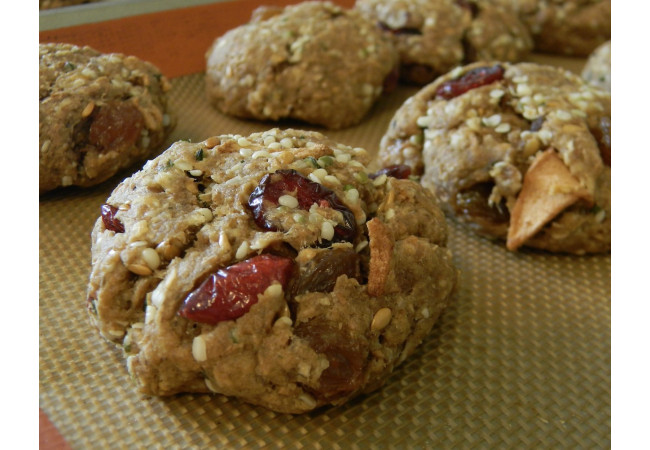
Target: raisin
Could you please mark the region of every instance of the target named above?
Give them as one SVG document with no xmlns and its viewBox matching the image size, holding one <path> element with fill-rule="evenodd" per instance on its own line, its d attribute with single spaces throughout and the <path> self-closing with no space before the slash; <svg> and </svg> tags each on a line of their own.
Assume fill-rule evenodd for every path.
<svg viewBox="0 0 650 450">
<path fill-rule="evenodd" d="M 314 203 L 321 207 L 329 207 L 342 213 L 345 222 L 334 227 L 335 234 L 331 242 L 353 241 L 357 232 L 354 214 L 341 202 L 333 191 L 319 183 L 313 182 L 303 176 L 295 170 L 279 170 L 272 174 L 267 174 L 251 194 L 248 201 L 248 205 L 252 212 L 256 223 L 260 228 L 270 231 L 277 231 L 278 227 L 266 218 L 266 211 L 271 208 L 276 207 L 281 196 L 287 194 L 294 195 L 298 201 L 298 208 L 308 211 Z M 324 242 L 323 245 L 329 245 L 330 242 Z"/>
<path fill-rule="evenodd" d="M 323 292 L 325 293 L 333 291 L 337 278 L 342 275 L 346 275 L 349 278 L 354 278 L 361 282 L 360 267 L 360 257 L 352 248 L 332 248 L 315 250 L 315 255 L 306 263 L 301 265 L 299 269 L 299 276 L 295 279 L 291 288 L 291 292 L 295 296 L 308 292 Z"/>
<path fill-rule="evenodd" d="M 601 117 L 597 125 L 597 127 L 590 130 L 594 136 L 598 144 L 603 161 L 607 166 L 611 167 L 611 121 L 610 117 Z"/>
<path fill-rule="evenodd" d="M 294 272 L 294 263 L 292 259 L 268 254 L 262 254 L 220 270 L 211 275 L 186 297 L 183 304 L 178 312 L 179 315 L 193 321 L 202 323 L 215 324 L 222 321 L 233 320 L 246 314 L 254 304 L 258 303 L 258 295 L 263 293 L 273 282 L 278 282 L 285 288 Z"/>
<path fill-rule="evenodd" d="M 363 381 L 363 369 L 367 354 L 359 340 L 347 335 L 337 325 L 322 318 L 317 317 L 309 321 L 298 324 L 294 331 L 297 336 L 305 340 L 314 351 L 325 355 L 330 364 L 322 373 L 319 380 L 319 385 L 313 393 L 318 397 L 328 400 L 339 398 L 351 393 L 360 388 Z"/>
<path fill-rule="evenodd" d="M 399 79 L 399 65 L 396 65 L 388 74 L 384 79 L 383 84 L 383 93 L 390 93 L 394 91 L 397 87 Z"/>
<path fill-rule="evenodd" d="M 383 30 L 391 33 L 395 35 L 421 35 L 422 31 L 418 28 L 406 27 L 394 29 L 382 22 L 378 22 L 379 28 Z"/>
<path fill-rule="evenodd" d="M 462 8 L 468 10 L 470 13 L 472 18 L 476 18 L 477 17 L 479 13 L 479 9 L 477 4 L 471 1 L 465 0 L 456 0 L 455 3 Z"/>
<path fill-rule="evenodd" d="M 533 120 L 530 125 L 530 131 L 533 132 L 539 131 L 541 129 L 544 122 L 544 118 L 545 117 L 541 116 Z"/>
<path fill-rule="evenodd" d="M 503 79 L 505 70 L 499 65 L 495 65 L 490 67 L 479 67 L 471 70 L 460 77 L 453 80 L 446 81 L 439 86 L 436 91 L 436 96 L 449 100 L 461 95 L 470 90 L 496 82 Z"/>
<path fill-rule="evenodd" d="M 115 216 L 119 208 L 108 204 L 103 204 L 101 207 L 101 216 L 105 229 L 113 231 L 117 233 L 123 233 L 125 230 L 124 226 L 119 219 L 118 220 Z"/>
<path fill-rule="evenodd" d="M 492 223 L 505 223 L 509 222 L 509 213 L 505 204 L 501 204 L 496 207 L 490 207 L 488 199 L 494 186 L 492 182 L 484 182 L 475 185 L 468 189 L 459 192 L 456 196 L 456 210 L 458 214 L 474 219 L 481 219 L 486 220 Z"/>
<path fill-rule="evenodd" d="M 383 168 L 373 174 L 368 174 L 369 178 L 374 179 L 383 174 L 385 174 L 390 177 L 401 179 L 406 179 L 411 175 L 412 171 L 410 166 L 406 165 L 392 165 Z"/>
<path fill-rule="evenodd" d="M 93 113 L 88 136 L 89 142 L 101 151 L 110 151 L 115 149 L 133 146 L 140 137 L 144 124 L 144 118 L 136 106 L 130 103 L 122 102 L 113 102 L 100 107 L 97 111 Z"/>
</svg>

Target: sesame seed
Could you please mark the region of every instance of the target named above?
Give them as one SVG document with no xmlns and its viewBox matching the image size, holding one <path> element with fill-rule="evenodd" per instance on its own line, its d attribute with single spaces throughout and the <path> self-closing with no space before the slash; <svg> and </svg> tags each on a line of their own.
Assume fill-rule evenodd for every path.
<svg viewBox="0 0 650 450">
<path fill-rule="evenodd" d="M 325 169 L 321 168 L 320 168 L 318 169 L 317 169 L 312 172 L 318 179 L 323 180 L 328 174 L 328 173 Z"/>
<path fill-rule="evenodd" d="M 419 116 L 416 122 L 419 128 L 428 128 L 432 120 L 432 117 L 426 116 Z"/>
<path fill-rule="evenodd" d="M 340 185 L 341 183 L 336 176 L 332 175 L 327 175 L 322 179 L 325 181 L 331 184 L 338 184 Z"/>
<path fill-rule="evenodd" d="M 392 311 L 388 308 L 380 308 L 375 314 L 372 320 L 370 327 L 372 331 L 380 331 L 384 329 L 389 323 L 392 317 Z"/>
<path fill-rule="evenodd" d="M 385 218 L 388 220 L 392 219 L 395 215 L 395 210 L 392 208 L 391 208 L 387 210 L 385 214 Z"/>
<path fill-rule="evenodd" d="M 308 177 L 310 180 L 316 183 L 322 184 L 322 180 L 313 172 L 309 174 Z"/>
<path fill-rule="evenodd" d="M 558 119 L 563 121 L 567 121 L 572 119 L 572 114 L 564 110 L 558 110 L 556 113 L 557 120 Z"/>
<path fill-rule="evenodd" d="M 486 126 L 491 127 L 495 127 L 500 124 L 501 120 L 501 115 L 499 114 L 494 114 L 494 115 L 487 117 L 482 118 L 482 123 Z"/>
<path fill-rule="evenodd" d="M 212 220 L 213 216 L 212 211 L 208 208 L 199 208 L 194 212 L 200 215 L 204 220 L 202 221 L 207 222 L 208 222 Z"/>
<path fill-rule="evenodd" d="M 281 284 L 276 282 L 267 287 L 263 293 L 264 297 L 273 298 L 277 298 L 275 299 L 282 297 L 283 293 L 283 289 Z"/>
<path fill-rule="evenodd" d="M 503 123 L 495 127 L 495 132 L 500 133 L 507 133 L 509 132 L 511 128 L 510 124 L 506 123 Z"/>
<path fill-rule="evenodd" d="M 284 138 L 280 140 L 280 145 L 286 148 L 292 148 L 294 145 L 293 140 L 290 138 Z"/>
<path fill-rule="evenodd" d="M 529 85 L 525 84 L 518 84 L 516 89 L 517 95 L 522 96 L 524 96 L 531 95 L 533 92 Z"/>
<path fill-rule="evenodd" d="M 275 321 L 273 326 L 292 326 L 293 323 L 290 317 L 284 316 L 279 318 Z"/>
<path fill-rule="evenodd" d="M 283 206 L 285 206 L 291 208 L 295 208 L 299 206 L 299 202 L 298 202 L 297 198 L 291 195 L 283 195 L 278 198 L 278 203 Z"/>
<path fill-rule="evenodd" d="M 238 260 L 243 260 L 247 255 L 249 250 L 249 246 L 248 241 L 243 241 L 238 248 L 236 252 L 235 258 Z"/>
<path fill-rule="evenodd" d="M 258 150 L 253 153 L 252 156 L 253 159 L 264 158 L 268 158 L 270 155 L 267 151 L 263 150 Z"/>
<path fill-rule="evenodd" d="M 174 161 L 174 167 L 175 167 L 183 171 L 188 171 L 192 169 L 193 169 L 192 165 L 186 161 L 180 160 L 176 160 L 178 161 Z"/>
<path fill-rule="evenodd" d="M 334 236 L 334 228 L 330 222 L 326 221 L 323 221 L 321 225 L 321 238 L 324 240 L 331 240 Z"/>
<path fill-rule="evenodd" d="M 345 164 L 346 163 L 350 161 L 351 157 L 352 156 L 346 153 L 338 153 L 335 158 L 337 162 Z"/>
<path fill-rule="evenodd" d="M 347 200 L 352 203 L 354 203 L 358 202 L 360 196 L 358 190 L 354 188 L 345 191 L 345 195 Z"/>
<path fill-rule="evenodd" d="M 131 264 L 126 267 L 130 272 L 131 272 L 141 276 L 148 276 L 152 274 L 152 270 L 148 267 L 144 265 L 140 264 Z"/>
<path fill-rule="evenodd" d="M 264 145 L 268 146 L 273 143 L 275 143 L 277 142 L 275 136 L 270 135 L 266 135 L 268 136 L 265 136 L 263 141 L 264 143 Z"/>
<path fill-rule="evenodd" d="M 498 98 L 502 97 L 505 93 L 505 91 L 501 89 L 492 89 L 489 94 L 491 98 Z"/>
<path fill-rule="evenodd" d="M 147 265 L 151 270 L 155 270 L 159 267 L 160 263 L 160 258 L 157 252 L 152 248 L 145 248 L 142 252 L 142 257 Z"/>
<path fill-rule="evenodd" d="M 355 251 L 358 253 L 368 246 L 368 242 L 367 240 L 363 240 L 356 246 Z"/>
<path fill-rule="evenodd" d="M 271 150 L 275 150 L 283 148 L 283 146 L 278 142 L 273 142 L 268 145 L 268 149 Z"/>
<path fill-rule="evenodd" d="M 253 153 L 253 151 L 249 148 L 241 148 L 239 151 L 240 155 L 244 157 L 250 157 Z"/>
<path fill-rule="evenodd" d="M 199 177 L 200 176 L 203 174 L 203 171 L 198 169 L 194 169 L 189 171 L 189 174 L 195 177 Z"/>
<path fill-rule="evenodd" d="M 376 186 L 380 186 L 384 184 L 388 178 L 386 174 L 381 174 L 381 175 L 374 179 L 373 181 L 373 185 Z"/>
</svg>

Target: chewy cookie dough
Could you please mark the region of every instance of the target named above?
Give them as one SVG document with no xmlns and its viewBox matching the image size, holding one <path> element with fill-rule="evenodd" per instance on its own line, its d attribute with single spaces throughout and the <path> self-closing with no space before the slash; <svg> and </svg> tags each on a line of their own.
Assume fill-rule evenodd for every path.
<svg viewBox="0 0 650 450">
<path fill-rule="evenodd" d="M 437 194 L 446 212 L 478 233 L 506 240 L 510 251 L 526 246 L 552 251 L 580 254 L 610 251 L 610 177 L 610 127 L 611 107 L 609 94 L 587 84 L 578 76 L 560 68 L 527 63 L 512 64 L 482 62 L 456 69 L 423 88 L 397 111 L 381 143 L 379 157 L 382 165 L 407 164 L 421 175 L 421 183 Z"/>
<path fill-rule="evenodd" d="M 599 88 L 611 92 L 611 41 L 607 41 L 607 42 L 598 47 L 590 56 L 582 72 L 582 77 L 589 83 Z"/>
<path fill-rule="evenodd" d="M 59 43 L 39 44 L 39 192 L 43 193 L 59 187 L 75 185 L 85 187 L 97 184 L 111 177 L 120 170 L 147 158 L 161 145 L 173 126 L 167 111 L 167 92 L 171 85 L 156 67 L 135 57 L 118 54 L 103 54 L 91 48 Z"/>
<path fill-rule="evenodd" d="M 391 35 L 399 52 L 401 61 L 400 76 L 403 81 L 421 85 L 431 82 L 438 76 L 461 64 L 481 60 L 493 60 L 516 61 L 526 58 L 532 48 L 532 40 L 527 29 L 514 13 L 498 7 L 468 0 L 357 0 L 355 8 L 363 13 Z"/>
<path fill-rule="evenodd" d="M 199 143 L 178 142 L 114 189 L 92 231 L 92 264 L 87 301 L 90 316 L 104 337 L 123 346 L 128 369 L 142 394 L 167 395 L 182 392 L 216 392 L 282 412 L 301 413 L 328 404 L 340 404 L 355 396 L 379 388 L 396 366 L 406 359 L 429 332 L 451 296 L 458 275 L 446 246 L 447 232 L 444 216 L 432 194 L 413 181 L 366 171 L 367 151 L 335 143 L 317 132 L 275 129 L 247 136 L 216 136 Z M 409 172 L 390 167 L 389 174 L 406 178 Z"/>
<path fill-rule="evenodd" d="M 517 13 L 532 34 L 535 50 L 544 53 L 579 56 L 588 56 L 593 50 L 611 37 L 611 0 L 485 0 L 486 2 L 496 4 Z"/>
<path fill-rule="evenodd" d="M 391 41 L 370 21 L 361 16 L 357 11 L 346 10 L 328 2 L 306 2 L 284 8 L 266 8 L 256 11 L 251 22 L 230 31 L 216 40 L 206 54 L 207 63 L 206 78 L 207 94 L 214 106 L 224 113 L 240 117 L 268 121 L 287 119 L 297 120 L 331 129 L 339 129 L 359 123 L 382 93 L 394 87 L 397 80 L 398 55 Z"/>
</svg>

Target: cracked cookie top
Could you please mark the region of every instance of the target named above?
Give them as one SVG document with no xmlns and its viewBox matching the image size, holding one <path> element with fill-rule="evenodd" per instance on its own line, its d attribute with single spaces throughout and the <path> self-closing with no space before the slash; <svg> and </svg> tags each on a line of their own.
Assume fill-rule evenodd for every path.
<svg viewBox="0 0 650 450">
<path fill-rule="evenodd" d="M 361 16 L 357 11 L 346 10 L 328 2 L 305 2 L 284 8 L 265 8 L 257 10 L 248 24 L 236 28 L 215 40 L 207 54 L 206 84 L 208 97 L 219 111 L 235 116 L 267 121 L 296 120 L 333 129 L 339 129 L 359 123 L 382 93 L 395 87 L 398 60 L 397 54 L 390 39 L 382 34 L 375 24 Z"/>
<path fill-rule="evenodd" d="M 107 200 L 92 232 L 92 263 L 87 302 L 90 316 L 104 337 L 123 346 L 129 371 L 143 394 L 168 395 L 180 392 L 218 392 L 284 412 L 304 412 L 326 404 L 338 404 L 381 385 L 395 366 L 409 356 L 426 335 L 449 300 L 457 278 L 446 243 L 447 233 L 444 216 L 432 194 L 408 178 L 409 172 L 395 168 L 369 175 L 365 165 L 370 161 L 366 150 L 337 143 L 316 132 L 275 129 L 247 136 L 229 135 L 212 137 L 200 143 L 178 142 L 131 177 L 123 181 Z"/>
</svg>

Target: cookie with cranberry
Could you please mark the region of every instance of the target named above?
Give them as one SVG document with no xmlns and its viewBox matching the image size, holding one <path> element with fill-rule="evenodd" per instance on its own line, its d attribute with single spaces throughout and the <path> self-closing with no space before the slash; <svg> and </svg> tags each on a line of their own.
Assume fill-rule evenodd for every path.
<svg viewBox="0 0 650 450">
<path fill-rule="evenodd" d="M 408 168 L 394 167 L 369 175 L 367 151 L 337 143 L 316 132 L 275 129 L 247 136 L 216 136 L 199 143 L 177 142 L 114 190 L 104 205 L 92 233 L 92 264 L 87 301 L 90 316 L 104 337 L 123 346 L 128 369 L 140 392 L 150 395 L 169 395 L 182 392 L 216 392 L 282 412 L 301 413 L 328 404 L 339 404 L 382 385 L 395 367 L 410 355 L 429 332 L 450 298 L 458 276 L 446 243 L 446 222 L 434 196 L 409 178 Z"/>
<path fill-rule="evenodd" d="M 481 60 L 493 60 L 518 61 L 525 58 L 532 49 L 532 41 L 527 29 L 514 13 L 497 7 L 470 0 L 356 0 L 355 8 L 375 22 L 391 36 L 399 52 L 401 61 L 400 74 L 402 80 L 414 84 L 425 84 L 431 82 L 436 77 L 461 64 Z"/>
<path fill-rule="evenodd" d="M 590 56 L 582 72 L 582 77 L 589 83 L 599 88 L 607 91 L 611 91 L 611 41 L 607 41 L 607 42 L 598 47 Z"/>
<path fill-rule="evenodd" d="M 256 11 L 251 22 L 230 31 L 215 41 L 207 52 L 206 87 L 208 96 L 214 106 L 223 113 L 243 118 L 277 122 L 284 119 L 296 120 L 332 129 L 348 127 L 360 122 L 383 92 L 395 86 L 398 61 L 397 53 L 390 39 L 371 22 L 355 11 L 347 10 L 328 2 L 305 2 L 283 8 L 266 8 Z"/>
<path fill-rule="evenodd" d="M 379 159 L 383 165 L 405 164 L 412 167 L 424 186 L 436 193 L 446 212 L 478 233 L 505 241 L 508 249 L 515 250 L 523 246 L 575 254 L 609 252 L 611 244 L 610 155 L 611 150 L 610 135 L 611 100 L 609 94 L 588 84 L 578 76 L 561 68 L 529 63 L 488 63 L 482 62 L 458 68 L 434 81 L 405 102 L 396 113 L 380 145 Z"/>
<path fill-rule="evenodd" d="M 489 3 L 496 4 L 516 13 L 529 29 L 534 41 L 534 49 L 539 52 L 555 54 L 578 56 L 587 56 L 599 46 L 611 38 L 611 0 L 485 0 Z"/>
<path fill-rule="evenodd" d="M 156 67 L 135 57 L 118 54 L 103 54 L 91 48 L 59 43 L 39 44 L 39 193 L 66 186 L 92 186 L 108 179 L 120 170 L 145 159 L 156 151 L 172 128 L 172 121 L 167 111 L 167 92 L 171 85 Z"/>
</svg>

